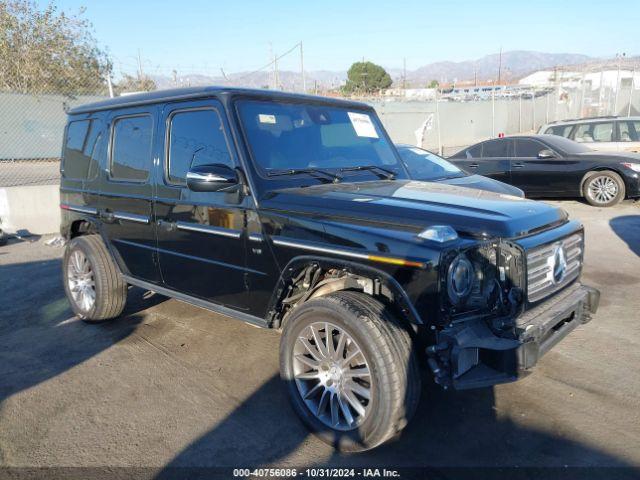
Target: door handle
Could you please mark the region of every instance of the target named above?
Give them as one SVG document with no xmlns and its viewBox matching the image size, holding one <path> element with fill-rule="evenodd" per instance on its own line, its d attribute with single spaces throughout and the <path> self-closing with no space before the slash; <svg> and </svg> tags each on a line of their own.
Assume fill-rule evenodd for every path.
<svg viewBox="0 0 640 480">
<path fill-rule="evenodd" d="M 99 217 L 104 221 L 107 223 L 113 223 L 115 220 L 115 215 L 111 212 L 107 210 L 104 210 L 99 212 Z"/>
<path fill-rule="evenodd" d="M 479 166 L 479 164 L 475 163 L 471 163 L 473 164 L 469 164 L 468 167 L 471 168 L 478 168 Z"/>
<path fill-rule="evenodd" d="M 177 229 L 176 223 L 163 220 L 159 220 L 156 222 L 158 226 L 159 227 L 167 231 L 173 231 Z"/>
<path fill-rule="evenodd" d="M 516 168 L 524 168 L 525 165 L 522 163 L 515 163 L 511 165 L 513 166 L 511 167 Z"/>
</svg>

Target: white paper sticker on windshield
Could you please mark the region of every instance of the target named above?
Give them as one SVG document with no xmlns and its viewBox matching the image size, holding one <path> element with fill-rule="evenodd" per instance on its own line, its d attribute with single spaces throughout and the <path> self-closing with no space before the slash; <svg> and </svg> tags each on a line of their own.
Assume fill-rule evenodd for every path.
<svg viewBox="0 0 640 480">
<path fill-rule="evenodd" d="M 259 114 L 258 117 L 260 123 L 275 124 L 276 124 L 276 119 L 275 115 L 267 114 Z"/>
<path fill-rule="evenodd" d="M 356 133 L 360 137 L 379 138 L 374 125 L 372 121 L 370 116 L 367 114 L 351 112 L 347 112 Z"/>
</svg>

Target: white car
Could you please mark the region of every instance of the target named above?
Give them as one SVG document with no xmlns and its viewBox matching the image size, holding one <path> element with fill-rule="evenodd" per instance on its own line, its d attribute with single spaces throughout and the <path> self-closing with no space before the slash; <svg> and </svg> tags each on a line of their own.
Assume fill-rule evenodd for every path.
<svg viewBox="0 0 640 480">
<path fill-rule="evenodd" d="M 603 151 L 635 152 L 640 153 L 640 117 L 617 117 L 609 116 L 570 120 L 556 121 L 542 126 L 537 133 L 559 135 L 584 144 L 594 150 Z"/>
</svg>

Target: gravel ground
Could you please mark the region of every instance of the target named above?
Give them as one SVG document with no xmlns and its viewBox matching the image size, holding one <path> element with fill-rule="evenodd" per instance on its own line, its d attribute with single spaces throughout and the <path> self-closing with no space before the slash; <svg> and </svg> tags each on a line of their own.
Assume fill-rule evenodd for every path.
<svg viewBox="0 0 640 480">
<path fill-rule="evenodd" d="M 132 288 L 126 314 L 111 323 L 87 325 L 72 317 L 60 282 L 61 247 L 44 246 L 46 238 L 15 240 L 0 249 L 0 287 L 2 302 L 0 317 L 0 466 L 143 466 L 148 467 L 285 465 L 479 467 L 640 467 L 640 204 L 627 202 L 610 209 L 596 209 L 576 201 L 557 202 L 586 225 L 587 244 L 584 282 L 602 290 L 601 308 L 592 322 L 578 329 L 542 359 L 534 374 L 517 383 L 466 392 L 444 392 L 432 386 L 425 389 L 417 416 L 397 441 L 361 455 L 340 455 L 307 433 L 289 406 L 278 376 L 278 334 Z M 615 472 L 633 475 L 628 469 Z"/>
</svg>

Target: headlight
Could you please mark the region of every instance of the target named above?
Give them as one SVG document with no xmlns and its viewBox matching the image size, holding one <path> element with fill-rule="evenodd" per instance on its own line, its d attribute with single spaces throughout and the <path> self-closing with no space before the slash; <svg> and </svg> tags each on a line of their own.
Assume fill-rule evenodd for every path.
<svg viewBox="0 0 640 480">
<path fill-rule="evenodd" d="M 453 305 L 457 305 L 466 299 L 469 295 L 473 286 L 474 276 L 474 271 L 473 266 L 465 254 L 461 253 L 455 257 L 449 266 L 447 276 L 447 289 L 449 298 Z"/>
<path fill-rule="evenodd" d="M 639 172 L 640 174 L 640 163 L 634 163 L 626 162 L 622 162 L 622 165 L 636 172 Z"/>
</svg>

